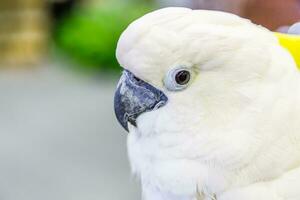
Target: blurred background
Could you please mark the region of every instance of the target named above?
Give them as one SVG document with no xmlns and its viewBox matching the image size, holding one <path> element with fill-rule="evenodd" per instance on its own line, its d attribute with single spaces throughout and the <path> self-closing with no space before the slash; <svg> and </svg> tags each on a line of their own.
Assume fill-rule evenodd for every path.
<svg viewBox="0 0 300 200">
<path fill-rule="evenodd" d="M 0 200 L 7 200 L 112 200 L 140 200 L 140 188 L 135 178 L 131 176 L 126 154 L 126 134 L 116 122 L 113 111 L 113 93 L 121 70 L 115 58 L 116 43 L 121 33 L 131 21 L 150 11 L 167 6 L 182 6 L 198 9 L 220 10 L 234 13 L 251 20 L 270 29 L 285 32 L 287 27 L 300 20 L 300 0 L 109 0 L 0 0 Z"/>
</svg>

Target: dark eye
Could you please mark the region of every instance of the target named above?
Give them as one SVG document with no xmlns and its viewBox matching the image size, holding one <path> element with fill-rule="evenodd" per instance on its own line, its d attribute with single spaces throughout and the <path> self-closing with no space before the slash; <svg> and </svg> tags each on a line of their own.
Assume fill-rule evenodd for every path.
<svg viewBox="0 0 300 200">
<path fill-rule="evenodd" d="M 186 70 L 184 70 L 177 72 L 177 74 L 175 76 L 175 80 L 177 84 L 182 85 L 186 85 L 190 80 L 190 72 Z"/>
</svg>

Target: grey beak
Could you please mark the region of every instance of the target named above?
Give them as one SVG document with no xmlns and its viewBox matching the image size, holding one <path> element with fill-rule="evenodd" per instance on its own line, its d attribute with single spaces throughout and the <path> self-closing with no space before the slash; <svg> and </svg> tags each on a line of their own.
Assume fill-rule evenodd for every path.
<svg viewBox="0 0 300 200">
<path fill-rule="evenodd" d="M 116 116 L 120 124 L 128 131 L 128 122 L 137 127 L 136 120 L 142 113 L 151 111 L 159 108 L 163 106 L 167 103 L 168 99 L 164 93 L 151 85 L 141 80 L 134 76 L 130 71 L 124 70 L 119 82 L 115 93 L 114 102 L 114 107 Z"/>
</svg>

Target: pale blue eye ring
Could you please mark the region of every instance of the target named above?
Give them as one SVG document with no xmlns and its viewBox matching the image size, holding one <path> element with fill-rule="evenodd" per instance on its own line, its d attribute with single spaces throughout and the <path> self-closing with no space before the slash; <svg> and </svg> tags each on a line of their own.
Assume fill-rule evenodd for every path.
<svg viewBox="0 0 300 200">
<path fill-rule="evenodd" d="M 179 91 L 184 89 L 188 86 L 190 81 L 191 81 L 192 75 L 192 73 L 190 69 L 186 67 L 182 66 L 171 70 L 168 72 L 164 80 L 164 84 L 167 89 L 171 91 Z"/>
</svg>

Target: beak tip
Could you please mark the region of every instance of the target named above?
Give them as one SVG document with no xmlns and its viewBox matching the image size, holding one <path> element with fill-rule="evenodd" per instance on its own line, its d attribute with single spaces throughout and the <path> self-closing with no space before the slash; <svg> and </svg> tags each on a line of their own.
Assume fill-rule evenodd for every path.
<svg viewBox="0 0 300 200">
<path fill-rule="evenodd" d="M 116 111 L 115 110 L 116 117 L 120 125 L 128 132 L 129 132 L 128 125 L 128 124 L 127 120 L 123 119 L 123 116 Z"/>
<path fill-rule="evenodd" d="M 126 124 L 127 125 L 121 124 L 124 129 L 128 132 L 129 132 L 128 125 Z"/>
<path fill-rule="evenodd" d="M 118 121 L 123 128 L 128 132 L 129 130 L 128 131 L 127 119 L 125 119 L 124 114 L 125 112 L 123 106 L 122 108 L 121 99 L 120 88 L 118 87 L 115 93 L 114 100 L 114 109 L 115 115 Z"/>
</svg>

